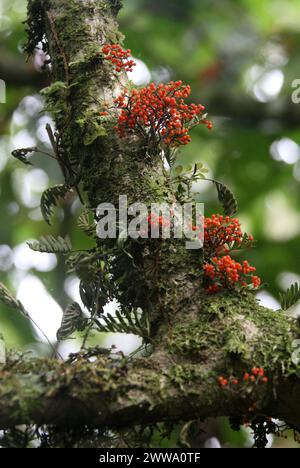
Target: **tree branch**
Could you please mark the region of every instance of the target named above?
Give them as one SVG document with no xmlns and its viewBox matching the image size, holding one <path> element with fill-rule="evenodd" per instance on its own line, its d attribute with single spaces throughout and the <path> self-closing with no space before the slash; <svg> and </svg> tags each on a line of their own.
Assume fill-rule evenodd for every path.
<svg viewBox="0 0 300 468">
<path fill-rule="evenodd" d="M 193 330 L 201 329 L 201 335 L 191 334 L 191 326 L 187 323 L 181 327 L 179 342 L 177 337 L 163 336 L 161 347 L 148 358 L 139 358 L 132 360 L 119 356 L 114 359 L 100 355 L 93 363 L 82 355 L 73 363 L 61 363 L 51 360 L 33 360 L 29 362 L 17 362 L 9 359 L 0 372 L 0 414 L 1 428 L 22 424 L 52 424 L 71 427 L 87 425 L 120 427 L 164 421 L 185 421 L 212 416 L 249 416 L 249 406 L 255 402 L 257 414 L 276 417 L 295 425 L 299 424 L 300 416 L 299 402 L 300 392 L 299 369 L 292 365 L 290 359 L 291 341 L 296 330 L 295 325 L 283 315 L 260 307 L 249 297 L 244 299 L 244 308 L 238 305 L 237 297 L 228 297 L 222 300 L 222 318 L 212 320 L 210 326 L 203 327 L 203 318 L 213 315 L 211 309 L 212 305 L 207 301 L 198 312 L 198 320 L 192 323 Z M 253 363 L 261 362 L 262 357 L 266 360 L 265 371 L 270 380 L 268 384 L 261 383 L 255 386 L 241 382 L 240 376 L 245 369 L 251 369 Z M 217 376 L 223 371 L 233 373 L 240 381 L 236 387 L 221 388 Z M 222 349 L 216 345 L 221 338 L 221 329 L 224 343 Z M 236 351 L 229 351 L 234 339 L 236 344 Z M 193 339 L 192 350 L 188 339 Z"/>
</svg>

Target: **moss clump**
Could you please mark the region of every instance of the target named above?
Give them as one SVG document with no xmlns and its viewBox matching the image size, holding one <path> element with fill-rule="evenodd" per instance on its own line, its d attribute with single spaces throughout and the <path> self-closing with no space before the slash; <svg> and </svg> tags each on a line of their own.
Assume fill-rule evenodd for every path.
<svg viewBox="0 0 300 468">
<path fill-rule="evenodd" d="M 299 326 L 296 320 L 279 311 L 276 312 L 260 307 L 256 314 L 252 314 L 252 318 L 253 322 L 260 331 L 260 339 L 255 339 L 249 340 L 248 345 L 249 349 L 255 350 L 255 354 L 257 358 L 258 365 L 266 369 L 269 368 L 285 376 L 293 375 L 300 376 L 300 366 L 292 362 L 292 353 L 296 350 L 293 346 L 293 336 L 295 339 L 299 338 L 300 332 Z"/>
<path fill-rule="evenodd" d="M 96 140 L 101 137 L 108 135 L 106 129 L 103 125 L 103 119 L 99 115 L 99 113 L 93 112 L 91 111 L 85 115 L 85 118 L 79 118 L 76 122 L 79 126 L 81 130 L 83 137 L 83 142 L 85 146 L 89 146 Z"/>
<path fill-rule="evenodd" d="M 70 89 L 66 82 L 57 81 L 50 86 L 42 90 L 41 93 L 46 99 L 46 105 L 45 110 L 52 113 L 52 114 L 57 120 L 65 119 L 66 115 L 69 111 L 67 101 L 68 97 L 70 93 Z"/>
<path fill-rule="evenodd" d="M 192 383 L 199 379 L 199 368 L 198 371 L 192 366 L 173 365 L 170 370 L 168 374 L 168 378 L 172 384 L 177 386 L 183 391 L 187 391 L 187 385 L 190 389 Z"/>
<path fill-rule="evenodd" d="M 103 59 L 100 44 L 87 44 L 83 50 L 79 50 L 75 57 L 69 64 L 70 69 L 73 75 L 78 75 L 84 74 L 89 70 L 93 69 L 99 65 L 103 65 Z"/>
<path fill-rule="evenodd" d="M 175 325 L 167 341 L 167 345 L 171 353 L 197 362 L 206 362 L 218 355 L 221 368 L 227 369 L 233 366 L 248 369 L 257 366 L 262 367 L 274 377 L 277 373 L 281 375 L 300 375 L 300 368 L 293 363 L 292 354 L 294 350 L 292 337 L 299 337 L 299 327 L 296 320 L 288 317 L 282 313 L 260 307 L 252 294 L 243 293 L 241 297 L 235 295 L 223 294 L 203 299 L 199 313 L 199 319 L 189 323 L 181 323 Z"/>
<path fill-rule="evenodd" d="M 216 350 L 224 347 L 225 343 L 225 339 L 222 330 L 224 329 L 224 325 L 219 321 L 210 322 L 201 320 L 185 324 L 175 326 L 168 341 L 168 345 L 170 352 L 178 355 L 182 355 L 189 358 L 194 362 L 205 361 L 207 360 L 212 349 Z"/>
</svg>

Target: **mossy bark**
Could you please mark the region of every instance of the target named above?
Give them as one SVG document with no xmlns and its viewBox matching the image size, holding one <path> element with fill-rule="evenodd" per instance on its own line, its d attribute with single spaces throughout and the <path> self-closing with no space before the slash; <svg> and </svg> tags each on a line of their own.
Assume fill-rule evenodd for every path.
<svg viewBox="0 0 300 468">
<path fill-rule="evenodd" d="M 133 359 L 101 357 L 92 363 L 80 355 L 74 364 L 47 360 L 13 363 L 8 359 L 0 374 L 0 428 L 23 423 L 77 425 L 131 426 L 140 423 L 187 420 L 221 415 L 236 416 L 247 414 L 249 406 L 255 402 L 258 413 L 283 419 L 294 424 L 299 424 L 300 368 L 292 362 L 293 341 L 300 334 L 297 321 L 287 317 L 283 312 L 275 312 L 261 307 L 250 293 L 226 292 L 208 297 L 203 293 L 200 273 L 202 259 L 198 252 L 186 250 L 183 243 L 165 240 L 129 245 L 132 263 L 121 249 L 115 260 L 112 280 L 118 283 L 117 299 L 122 305 L 142 308 L 149 317 L 151 325 L 150 339 L 153 351 L 149 357 Z M 99 118 L 99 112 L 112 103 L 114 97 L 120 90 L 120 82 L 125 85 L 127 77 L 115 78 L 110 67 L 101 57 L 101 45 L 107 42 L 118 42 L 122 40 L 115 17 L 120 5 L 118 0 L 30 0 L 29 5 L 30 40 L 28 50 L 46 34 L 52 66 L 53 85 L 45 91 L 49 108 L 53 113 L 63 146 L 75 171 L 80 171 L 83 186 L 89 205 L 95 208 L 101 202 L 118 203 L 119 195 L 127 195 L 129 201 L 153 202 L 174 200 L 174 195 L 158 154 L 148 154 L 140 139 L 133 138 L 120 142 L 114 130 L 114 116 L 107 120 Z M 254 366 L 263 367 L 269 383 L 250 386 L 241 381 L 241 376 Z M 218 380 L 219 375 L 235 375 L 239 380 L 238 386 L 219 387 Z"/>
<path fill-rule="evenodd" d="M 188 319 L 160 335 L 160 343 L 150 357 L 130 360 L 124 358 L 114 359 L 102 356 L 91 363 L 81 355 L 73 364 L 44 359 L 19 362 L 8 358 L 0 373 L 0 424 L 2 428 L 24 423 L 49 424 L 68 426 L 93 425 L 97 426 L 120 427 L 164 421 L 179 421 L 225 415 L 237 417 L 248 414 L 248 409 L 255 401 L 257 413 L 282 419 L 297 426 L 300 419 L 299 399 L 300 395 L 299 370 L 291 361 L 292 339 L 297 335 L 298 329 L 294 321 L 289 320 L 283 315 L 261 307 L 249 296 L 239 298 L 228 295 L 214 301 L 204 300 L 191 323 Z M 218 375 L 223 374 L 239 377 L 255 364 L 263 365 L 270 382 L 255 386 L 239 383 L 237 387 L 221 388 L 218 384 Z"/>
</svg>

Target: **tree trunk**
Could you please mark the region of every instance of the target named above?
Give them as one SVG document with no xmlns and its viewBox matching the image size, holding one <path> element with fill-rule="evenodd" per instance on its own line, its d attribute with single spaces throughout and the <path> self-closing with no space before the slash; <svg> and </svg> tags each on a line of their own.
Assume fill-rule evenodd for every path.
<svg viewBox="0 0 300 468">
<path fill-rule="evenodd" d="M 201 277 L 202 260 L 199 251 L 186 250 L 183 243 L 166 239 L 140 244 L 130 242 L 126 254 L 121 247 L 112 264 L 112 283 L 119 285 L 114 294 L 121 306 L 140 308 L 149 319 L 151 355 L 147 357 L 130 359 L 101 356 L 91 363 L 82 355 L 73 363 L 42 359 L 13 363 L 9 360 L 2 366 L 0 388 L 0 428 L 24 423 L 81 426 L 88 424 L 97 426 L 126 427 L 163 421 L 178 421 L 219 416 L 250 416 L 254 402 L 256 414 L 280 418 L 294 425 L 300 422 L 298 399 L 300 395 L 299 367 L 292 360 L 293 342 L 299 333 L 298 322 L 279 311 L 274 311 L 261 307 L 250 292 L 223 292 L 213 296 L 204 295 Z M 104 43 L 120 43 L 122 38 L 116 20 L 120 0 L 29 0 L 29 51 L 46 35 L 51 60 L 53 85 L 47 90 L 47 103 L 55 118 L 62 145 L 74 172 L 80 173 L 83 187 L 89 206 L 96 208 L 100 202 L 119 203 L 119 195 L 127 195 L 129 203 L 139 201 L 149 205 L 153 202 L 173 202 L 174 198 L 170 182 L 164 172 L 159 154 L 149 155 L 141 139 L 133 137 L 120 141 L 114 129 L 115 117 L 102 121 L 98 115 L 120 92 L 120 86 L 126 84 L 125 74 L 116 79 L 100 54 Z M 243 375 L 255 366 L 263 367 L 268 382 L 251 385 L 243 380 Z M 238 378 L 238 385 L 219 386 L 218 379 L 220 375 Z"/>
</svg>

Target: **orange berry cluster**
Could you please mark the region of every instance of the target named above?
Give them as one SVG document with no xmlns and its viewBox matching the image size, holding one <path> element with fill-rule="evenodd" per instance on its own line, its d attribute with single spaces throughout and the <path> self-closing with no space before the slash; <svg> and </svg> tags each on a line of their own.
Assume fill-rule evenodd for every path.
<svg viewBox="0 0 300 468">
<path fill-rule="evenodd" d="M 205 241 L 204 248 L 208 256 L 215 255 L 220 255 L 228 253 L 234 243 L 241 244 L 243 240 L 243 234 L 241 230 L 241 226 L 237 218 L 231 218 L 228 216 L 214 214 L 210 217 L 206 217 L 204 221 L 204 225 Z M 249 241 L 253 241 L 253 237 L 251 235 L 247 237 Z"/>
<path fill-rule="evenodd" d="M 225 378 L 222 376 L 221 375 L 218 379 L 218 381 L 221 387 L 225 387 L 229 385 L 229 384 L 236 385 L 238 384 L 238 379 L 237 379 L 233 377 Z"/>
<path fill-rule="evenodd" d="M 240 382 L 241 383 L 243 384 L 248 382 L 251 383 L 268 383 L 268 379 L 265 375 L 264 369 L 259 367 L 255 367 L 248 373 L 249 372 L 244 373 L 243 377 L 239 380 L 235 377 L 232 376 L 228 377 L 221 376 L 218 378 L 218 382 L 221 387 L 227 387 L 231 385 L 237 386 Z"/>
<path fill-rule="evenodd" d="M 254 272 L 256 269 L 248 264 L 247 260 L 242 263 L 237 262 L 228 255 L 219 258 L 215 257 L 212 258 L 212 263 L 205 263 L 203 267 L 204 271 L 204 275 L 208 284 L 206 290 L 207 293 L 214 293 L 224 288 L 232 289 L 236 287 L 240 287 L 244 288 L 248 286 L 247 277 L 250 276 L 252 285 L 254 288 L 258 288 L 262 282 L 258 276 L 254 276 L 249 272 Z"/>
<path fill-rule="evenodd" d="M 127 72 L 132 72 L 133 68 L 136 64 L 133 60 L 128 58 L 131 56 L 131 49 L 124 50 L 120 45 L 116 44 L 107 44 L 102 47 L 102 51 L 105 56 L 105 59 L 109 60 L 115 67 L 117 72 L 121 72 L 123 70 Z"/>
<path fill-rule="evenodd" d="M 162 142 L 167 145 L 173 146 L 186 145 L 192 140 L 188 132 L 192 126 L 200 123 L 207 125 L 210 130 L 212 127 L 212 122 L 200 117 L 205 107 L 200 104 L 186 104 L 185 100 L 190 94 L 191 90 L 190 86 L 183 85 L 182 81 L 177 81 L 166 84 L 160 84 L 157 86 L 153 83 L 139 90 L 134 89 L 129 96 L 125 92 L 115 100 L 115 103 L 121 111 L 118 120 L 118 124 L 116 128 L 120 137 L 124 137 L 127 133 L 134 132 L 142 132 L 154 144 L 158 144 Z"/>
<path fill-rule="evenodd" d="M 204 221 L 204 253 L 206 260 L 203 267 L 204 272 L 205 288 L 207 293 L 215 293 L 225 288 L 233 289 L 238 288 L 258 288 L 262 282 L 258 276 L 252 275 L 257 269 L 250 265 L 246 260 L 241 263 L 237 262 L 228 254 L 232 249 L 237 248 L 243 244 L 245 237 L 242 232 L 240 224 L 237 218 L 215 214 L 210 217 L 206 217 Z M 247 246 L 251 246 L 254 238 L 250 235 L 246 235 L 246 240 Z M 247 282 L 250 277 L 251 283 Z"/>
<path fill-rule="evenodd" d="M 251 371 L 251 373 L 245 373 L 243 377 L 243 381 L 246 382 L 250 381 L 251 382 L 257 382 L 259 381 L 263 383 L 268 383 L 268 379 L 265 375 L 264 369 L 259 367 L 253 367 Z"/>
</svg>

